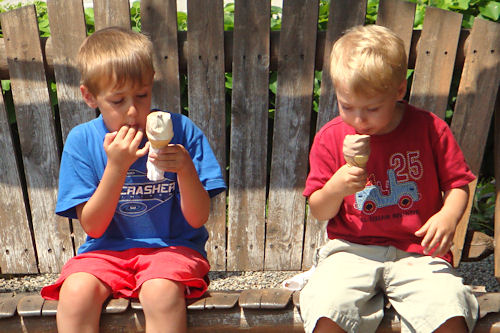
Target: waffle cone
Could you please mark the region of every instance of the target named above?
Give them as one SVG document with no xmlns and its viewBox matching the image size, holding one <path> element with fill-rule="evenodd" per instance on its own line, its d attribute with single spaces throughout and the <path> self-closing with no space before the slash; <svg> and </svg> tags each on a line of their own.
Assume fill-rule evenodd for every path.
<svg viewBox="0 0 500 333">
<path fill-rule="evenodd" d="M 149 140 L 151 147 L 156 149 L 160 149 L 166 147 L 170 142 L 170 140 Z"/>
<path fill-rule="evenodd" d="M 367 164 L 369 157 L 369 155 L 357 155 L 353 156 L 344 156 L 345 159 L 347 163 L 348 164 L 352 166 L 356 166 L 361 168 L 365 168 Z"/>
</svg>

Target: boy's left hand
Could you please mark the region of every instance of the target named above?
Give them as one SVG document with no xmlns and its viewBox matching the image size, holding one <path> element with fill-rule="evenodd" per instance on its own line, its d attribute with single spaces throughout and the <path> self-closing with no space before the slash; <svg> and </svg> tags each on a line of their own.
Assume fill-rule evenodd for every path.
<svg viewBox="0 0 500 333">
<path fill-rule="evenodd" d="M 442 211 L 440 211 L 433 216 L 414 234 L 418 237 L 423 237 L 421 244 L 424 248 L 424 254 L 430 254 L 434 257 L 445 255 L 451 248 L 457 223 L 456 219 L 453 217 L 448 215 Z"/>
<path fill-rule="evenodd" d="M 185 168 L 193 165 L 191 157 L 185 147 L 179 144 L 170 144 L 165 147 L 160 149 L 157 153 L 150 152 L 149 158 L 152 163 L 159 168 L 164 171 L 171 172 L 179 174 L 187 169 Z"/>
</svg>

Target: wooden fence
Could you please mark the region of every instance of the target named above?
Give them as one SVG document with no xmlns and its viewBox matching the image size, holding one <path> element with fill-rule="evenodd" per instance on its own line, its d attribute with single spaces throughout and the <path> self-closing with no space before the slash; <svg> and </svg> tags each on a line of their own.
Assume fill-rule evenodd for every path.
<svg viewBox="0 0 500 333">
<path fill-rule="evenodd" d="M 325 239 L 324 222 L 317 222 L 309 213 L 302 193 L 308 169 L 308 154 L 313 133 L 337 114 L 335 94 L 329 76 L 323 74 L 318 114 L 313 113 L 312 103 L 315 70 L 329 71 L 329 54 L 333 43 L 346 28 L 365 23 L 367 0 L 331 0 L 328 31 L 318 31 L 318 0 L 284 0 L 281 31 L 270 31 L 270 0 L 236 1 L 234 32 L 223 31 L 223 0 L 188 0 L 188 32 L 177 32 L 176 0 L 141 0 L 142 31 L 150 35 L 155 47 L 155 78 L 153 107 L 181 113 L 180 76 L 187 73 L 190 118 L 205 132 L 224 171 L 228 166 L 227 179 L 229 190 L 213 199 L 208 229 L 210 234 L 207 250 L 213 270 L 300 270 L 310 267 L 313 252 Z M 0 18 L 4 36 L 0 43 L 0 76 L 10 79 L 17 123 L 9 126 L 4 100 L 0 100 L 0 273 L 58 272 L 84 240 L 84 234 L 78 222 L 58 217 L 54 214 L 60 153 L 65 138 L 72 127 L 97 115 L 81 101 L 78 74 L 74 65 L 75 54 L 86 33 L 82 0 L 47 0 L 51 38 L 39 38 L 35 7 L 29 6 L 2 14 Z M 471 32 L 461 29 L 462 15 L 428 7 L 422 32 L 413 30 L 415 4 L 397 0 L 381 0 L 377 23 L 391 27 L 404 39 L 414 73 L 409 102 L 443 116 L 446 109 L 454 69 L 464 66 L 452 127 L 473 171 L 477 174 L 481 165 L 486 136 L 478 140 L 471 134 L 488 132 L 499 82 L 498 47 L 500 43 L 500 24 L 477 19 Z M 130 28 L 129 2 L 121 0 L 94 0 L 96 29 L 114 25 Z M 269 71 L 278 71 L 275 118 L 269 119 Z M 48 78 L 54 78 L 57 83 L 58 112 L 54 112 L 47 85 Z M 225 72 L 232 72 L 233 87 L 228 114 L 225 90 Z M 463 119 L 466 109 L 476 107 L 474 119 Z M 463 243 L 457 245 L 459 257 Z M 467 224 L 458 232 L 464 234 Z M 481 97 L 476 91 L 485 91 Z"/>
</svg>

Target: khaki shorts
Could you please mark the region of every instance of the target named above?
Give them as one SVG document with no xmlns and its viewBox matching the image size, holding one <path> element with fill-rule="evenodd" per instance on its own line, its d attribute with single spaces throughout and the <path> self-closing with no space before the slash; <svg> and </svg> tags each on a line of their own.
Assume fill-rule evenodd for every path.
<svg viewBox="0 0 500 333">
<path fill-rule="evenodd" d="M 354 244 L 343 240 L 331 240 L 317 251 L 315 260 L 317 264 L 316 270 L 300 294 L 300 308 L 306 333 L 313 332 L 318 320 L 323 317 L 329 318 L 347 332 L 375 332 L 384 314 L 385 296 L 401 317 L 402 332 L 432 332 L 449 319 L 458 316 L 464 317 L 471 333 L 478 316 L 478 303 L 470 288 L 464 284 L 451 265 L 442 259 L 407 252 L 391 247 Z"/>
</svg>

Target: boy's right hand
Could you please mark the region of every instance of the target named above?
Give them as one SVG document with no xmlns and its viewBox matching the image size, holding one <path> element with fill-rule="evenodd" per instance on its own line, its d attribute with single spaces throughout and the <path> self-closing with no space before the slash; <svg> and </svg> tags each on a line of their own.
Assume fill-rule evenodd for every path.
<svg viewBox="0 0 500 333">
<path fill-rule="evenodd" d="M 143 148 L 139 149 L 139 146 L 144 136 L 143 130 L 132 126 L 124 125 L 116 132 L 106 134 L 103 145 L 108 159 L 108 163 L 122 168 L 126 170 L 139 158 L 147 154 L 149 149 L 149 142 Z"/>
<path fill-rule="evenodd" d="M 348 165 L 350 164 L 345 164 L 337 170 L 330 180 L 334 182 L 340 190 L 343 197 L 351 195 L 364 189 L 367 180 L 367 176 L 366 169 L 364 168 Z"/>
</svg>

